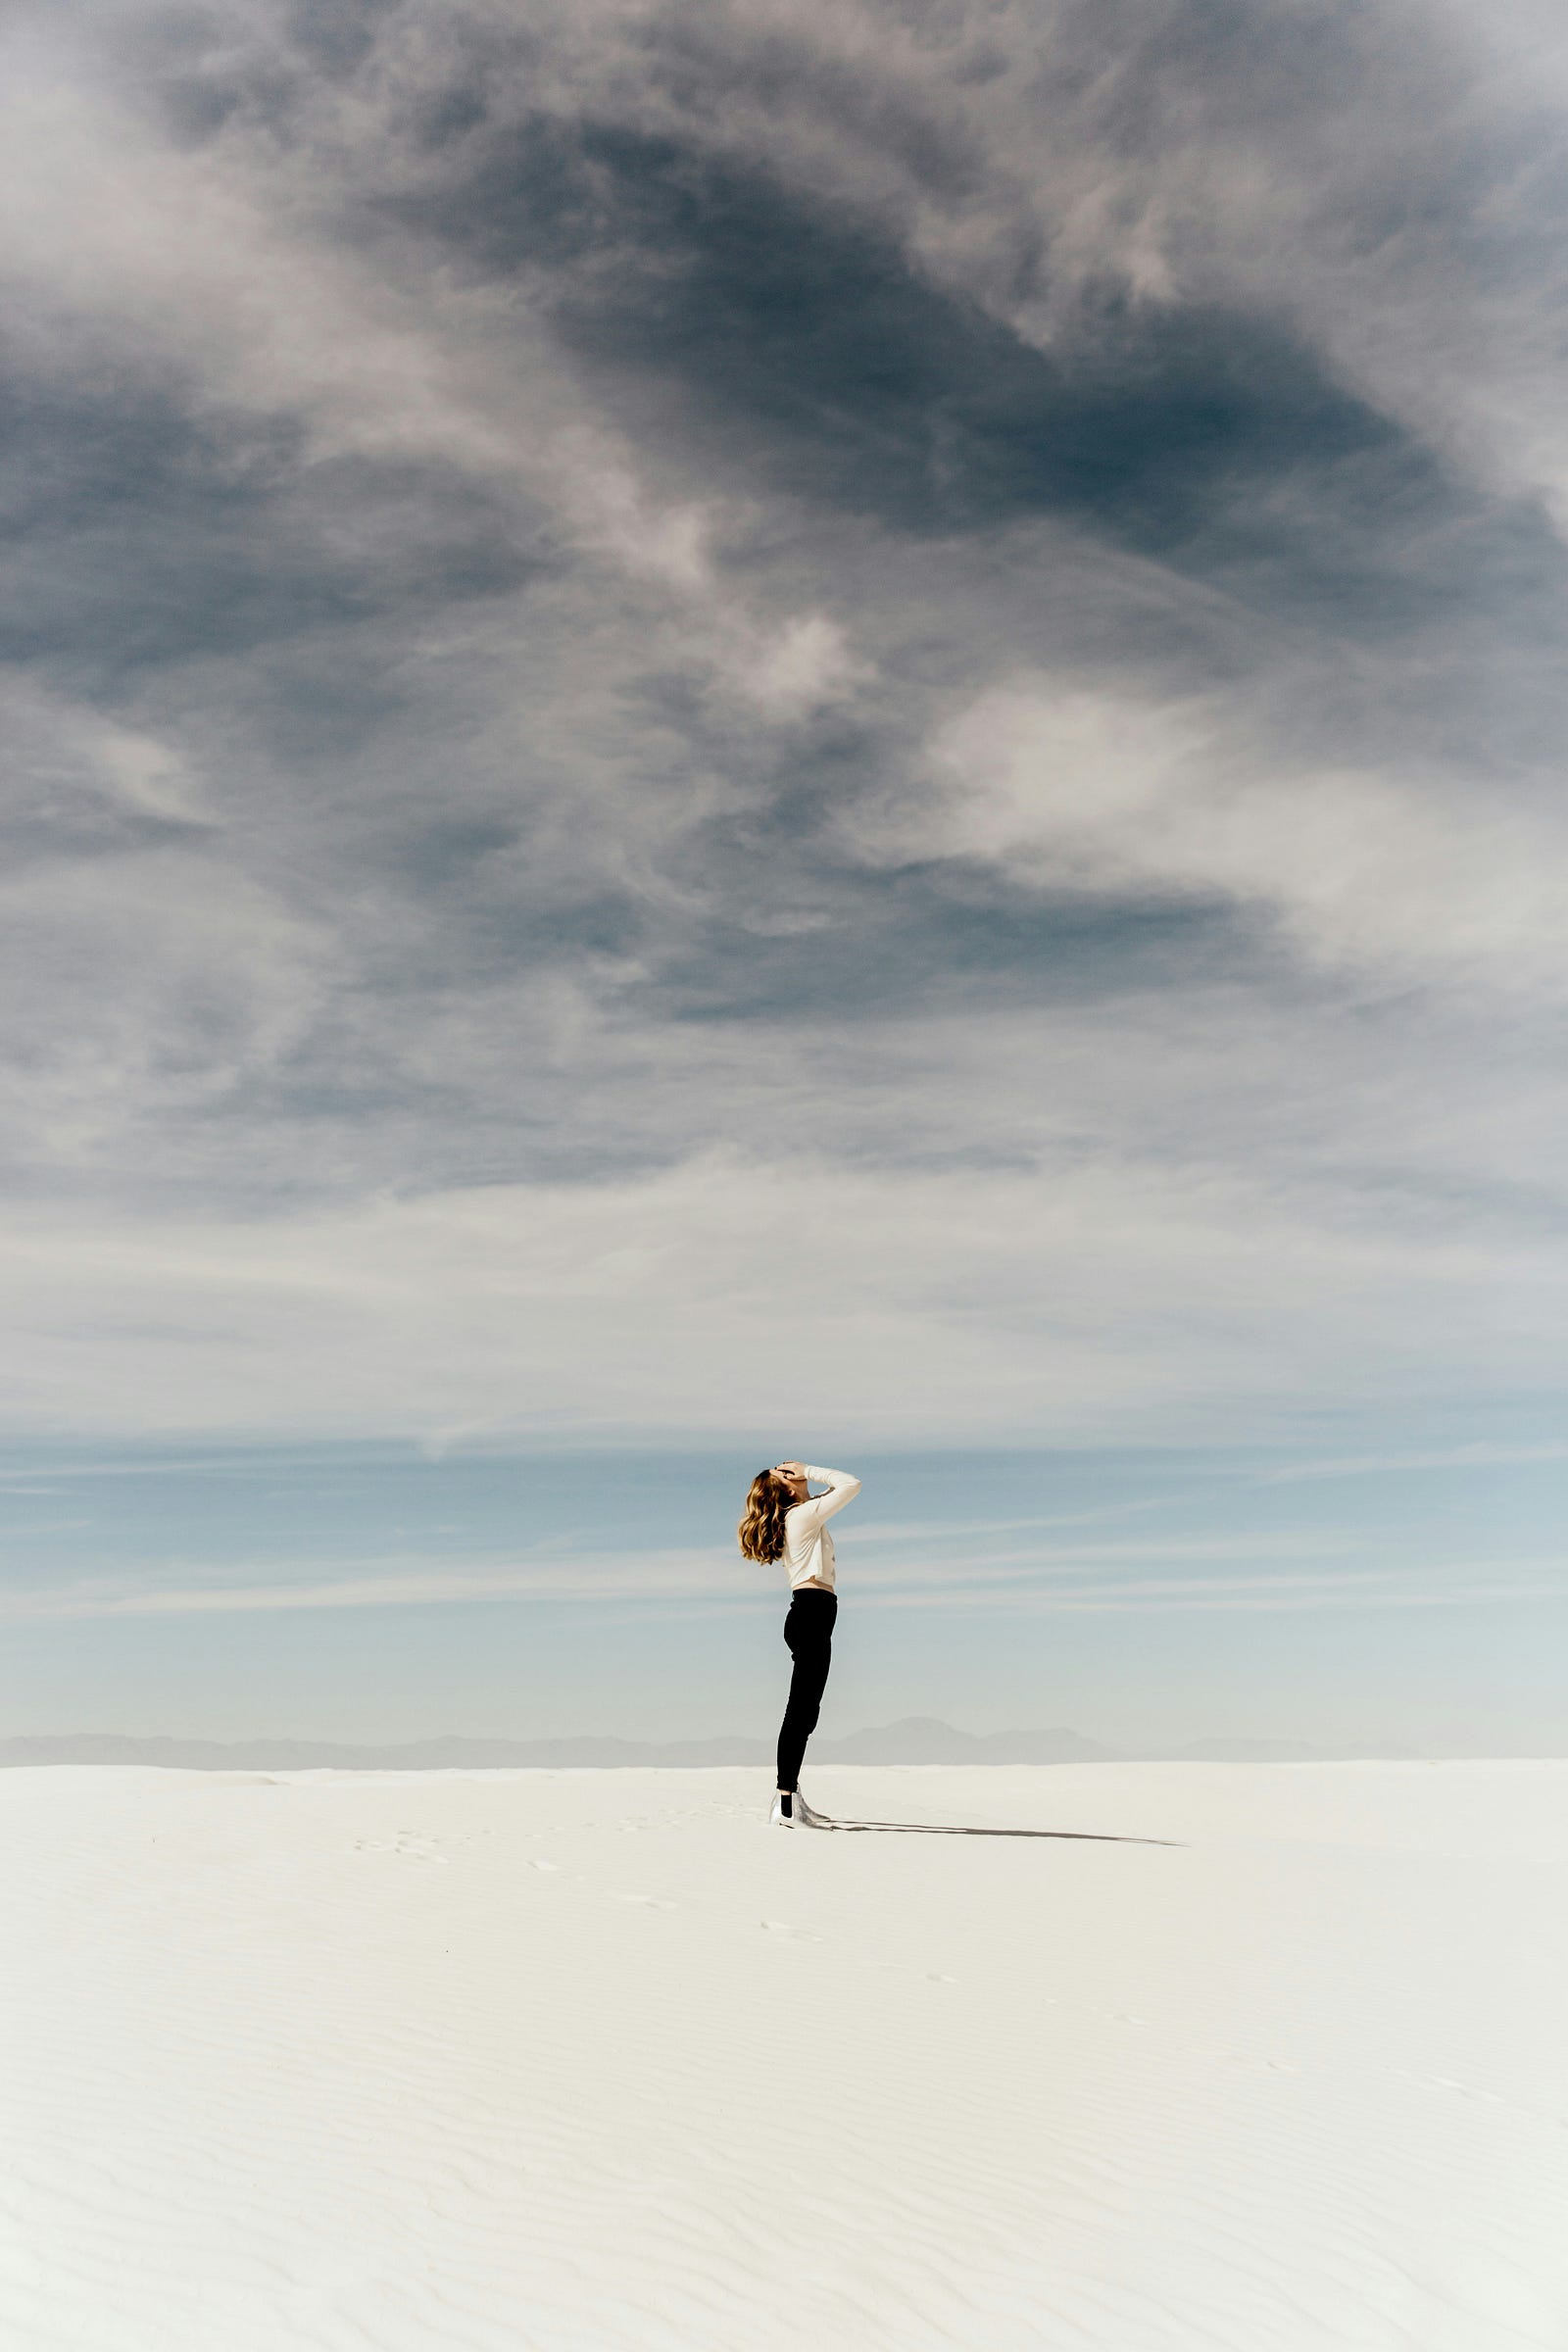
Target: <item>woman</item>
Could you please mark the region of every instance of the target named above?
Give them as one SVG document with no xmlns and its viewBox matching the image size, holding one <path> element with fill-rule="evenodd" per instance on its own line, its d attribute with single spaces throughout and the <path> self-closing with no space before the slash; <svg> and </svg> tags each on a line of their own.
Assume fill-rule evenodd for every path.
<svg viewBox="0 0 1568 2352">
<path fill-rule="evenodd" d="M 825 1522 L 860 1492 L 860 1480 L 844 1473 L 790 1460 L 756 1475 L 737 1533 L 743 1555 L 760 1562 L 784 1561 L 793 1593 L 783 1632 L 794 1660 L 791 1688 L 777 1745 L 777 1789 L 770 1816 L 771 1825 L 791 1828 L 827 1826 L 799 1793 L 798 1776 L 808 1739 L 816 1725 L 831 1659 L 831 1638 L 837 1611 L 835 1553 Z M 811 1498 L 808 1488 L 810 1482 L 827 1487 L 826 1493 Z"/>
</svg>

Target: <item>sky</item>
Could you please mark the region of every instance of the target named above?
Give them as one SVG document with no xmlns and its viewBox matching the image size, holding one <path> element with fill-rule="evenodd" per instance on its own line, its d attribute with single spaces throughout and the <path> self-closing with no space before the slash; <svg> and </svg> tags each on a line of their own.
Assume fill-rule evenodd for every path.
<svg viewBox="0 0 1568 2352">
<path fill-rule="evenodd" d="M 782 1703 L 779 1593 L 738 1562 L 732 1526 L 751 1472 L 795 1455 L 865 1477 L 840 1537 L 841 1635 L 824 1727 L 932 1712 L 975 1731 L 1060 1723 L 1113 1741 L 1276 1736 L 1473 1753 L 1565 1752 L 1563 999 L 1568 992 L 1568 365 L 1563 352 L 1568 26 L 1538 1 L 667 0 L 18 3 L 0 30 L 4 777 L 0 1502 L 3 1729 L 342 1738 L 587 1731 L 668 1738 L 747 1731 Z"/>
</svg>

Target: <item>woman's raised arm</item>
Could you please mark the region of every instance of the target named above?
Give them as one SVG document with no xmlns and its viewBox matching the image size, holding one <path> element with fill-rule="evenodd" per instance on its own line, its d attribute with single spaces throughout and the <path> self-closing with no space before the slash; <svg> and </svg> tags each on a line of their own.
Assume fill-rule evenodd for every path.
<svg viewBox="0 0 1568 2352">
<path fill-rule="evenodd" d="M 854 1475 L 818 1466 L 803 1465 L 807 1481 L 825 1485 L 830 1491 L 794 1506 L 788 1516 L 805 1530 L 813 1530 L 851 1501 L 860 1491 L 861 1481 Z"/>
</svg>

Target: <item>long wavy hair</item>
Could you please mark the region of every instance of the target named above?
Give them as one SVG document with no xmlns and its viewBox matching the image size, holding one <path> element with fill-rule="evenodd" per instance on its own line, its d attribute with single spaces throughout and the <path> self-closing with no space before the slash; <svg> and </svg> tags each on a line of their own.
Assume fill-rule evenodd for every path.
<svg viewBox="0 0 1568 2352">
<path fill-rule="evenodd" d="M 763 1563 L 777 1562 L 785 1551 L 784 1517 L 796 1499 L 771 1469 L 763 1469 L 753 1479 L 737 1532 L 741 1553 L 749 1559 Z"/>
</svg>

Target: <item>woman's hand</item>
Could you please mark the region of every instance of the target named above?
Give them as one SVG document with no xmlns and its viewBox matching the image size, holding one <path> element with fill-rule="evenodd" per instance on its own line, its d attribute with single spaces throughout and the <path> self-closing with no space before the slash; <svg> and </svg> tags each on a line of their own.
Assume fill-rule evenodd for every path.
<svg viewBox="0 0 1568 2352">
<path fill-rule="evenodd" d="M 777 1472 L 795 1478 L 804 1478 L 806 1474 L 806 1466 L 800 1461 L 785 1461 L 774 1466 Z"/>
</svg>

